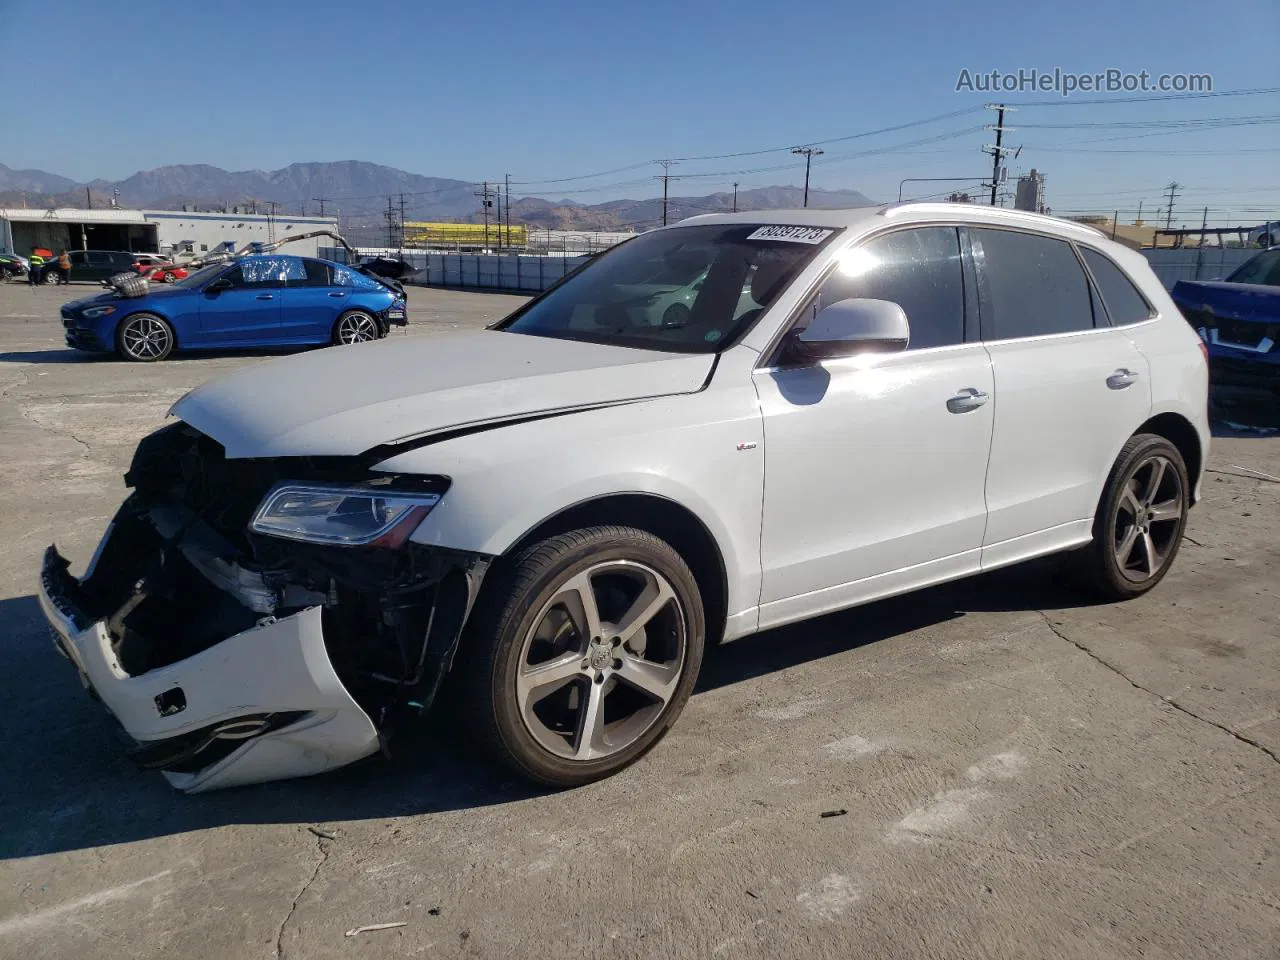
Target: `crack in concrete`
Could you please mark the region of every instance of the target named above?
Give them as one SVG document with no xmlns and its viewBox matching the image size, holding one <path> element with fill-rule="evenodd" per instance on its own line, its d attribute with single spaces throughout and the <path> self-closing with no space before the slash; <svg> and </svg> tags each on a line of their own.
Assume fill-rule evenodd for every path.
<svg viewBox="0 0 1280 960">
<path fill-rule="evenodd" d="M 1137 682 L 1120 669 L 1096 653 L 1086 645 L 1068 636 L 1054 623 L 1045 611 L 1036 610 L 1048 628 L 1059 638 L 1085 654 L 1099 664 L 1123 679 L 1134 688 L 1160 700 L 1191 719 L 1215 728 L 1236 740 L 1261 752 L 1274 762 L 1280 765 L 1280 755 L 1275 750 L 1244 734 L 1195 712 L 1173 698 L 1159 693 Z"/>
<path fill-rule="evenodd" d="M 286 928 L 296 912 L 300 901 L 310 887 L 314 883 L 328 859 L 330 851 L 329 846 L 330 841 L 323 838 L 317 837 L 317 845 L 320 855 L 312 872 L 293 898 L 289 910 L 282 920 L 277 932 L 275 943 L 276 956 L 277 960 L 283 959 L 283 936 Z"/>
</svg>

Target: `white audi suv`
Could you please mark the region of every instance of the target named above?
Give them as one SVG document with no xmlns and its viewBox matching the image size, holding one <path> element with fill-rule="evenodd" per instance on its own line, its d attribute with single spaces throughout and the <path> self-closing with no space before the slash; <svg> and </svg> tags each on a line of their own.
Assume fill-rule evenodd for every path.
<svg viewBox="0 0 1280 960">
<path fill-rule="evenodd" d="M 873 209 L 700 216 L 622 243 L 487 330 L 328 350 L 269 361 L 194 390 L 172 408 L 176 422 L 142 440 L 126 479 L 132 489 L 81 577 L 50 547 L 39 590 L 59 648 L 135 741 L 134 759 L 187 792 L 320 772 L 386 749 L 434 703 L 523 775 L 547 785 L 573 786 L 614 773 L 643 756 L 672 725 L 692 692 L 706 646 L 1059 551 L 1100 597 L 1119 601 L 1151 590 L 1174 562 L 1209 447 L 1204 349 L 1141 257 L 1084 225 L 1027 213 L 954 204 L 905 204 Z M 682 311 L 635 310 L 634 277 L 657 275 L 696 281 Z"/>
</svg>

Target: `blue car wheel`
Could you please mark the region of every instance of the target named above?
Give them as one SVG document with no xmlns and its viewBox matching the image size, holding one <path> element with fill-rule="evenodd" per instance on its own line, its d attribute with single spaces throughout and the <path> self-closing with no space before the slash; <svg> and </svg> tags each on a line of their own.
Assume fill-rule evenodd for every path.
<svg viewBox="0 0 1280 960">
<path fill-rule="evenodd" d="M 175 344 L 174 332 L 167 322 L 154 314 L 138 313 L 124 319 L 118 329 L 116 338 L 118 351 L 126 359 L 138 362 L 154 362 L 166 358 L 172 351 Z"/>
<path fill-rule="evenodd" d="M 351 344 L 378 340 L 381 336 L 380 325 L 373 315 L 363 310 L 350 310 L 341 315 L 335 325 L 333 341 L 337 345 Z"/>
</svg>

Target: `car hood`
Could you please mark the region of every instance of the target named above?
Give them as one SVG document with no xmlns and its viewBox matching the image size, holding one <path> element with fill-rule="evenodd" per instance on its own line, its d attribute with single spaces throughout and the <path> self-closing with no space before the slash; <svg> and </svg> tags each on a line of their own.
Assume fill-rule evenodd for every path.
<svg viewBox="0 0 1280 960">
<path fill-rule="evenodd" d="M 62 309 L 66 311 L 75 311 L 94 305 L 115 302 L 128 302 L 133 305 L 138 305 L 145 302 L 152 302 L 191 293 L 190 291 L 169 287 L 153 288 L 141 297 L 131 298 L 122 297 L 113 291 L 106 290 L 96 295 L 67 302 L 62 305 Z"/>
<path fill-rule="evenodd" d="M 1276 323 L 1280 318 L 1280 287 L 1267 285 L 1235 283 L 1220 281 L 1178 281 L 1171 291 L 1172 298 L 1182 310 L 1205 310 L 1223 318 L 1249 322 Z"/>
<path fill-rule="evenodd" d="M 493 331 L 483 331 L 436 337 L 397 338 L 363 345 L 335 347 L 260 364 L 191 391 L 170 412 L 222 444 L 228 457 L 347 456 L 460 428 L 481 428 L 506 421 L 701 390 L 715 364 L 713 355 L 676 354 Z"/>
</svg>

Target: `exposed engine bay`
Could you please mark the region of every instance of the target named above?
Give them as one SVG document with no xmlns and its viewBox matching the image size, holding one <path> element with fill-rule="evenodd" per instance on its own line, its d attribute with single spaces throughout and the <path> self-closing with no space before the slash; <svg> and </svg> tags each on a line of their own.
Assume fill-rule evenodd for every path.
<svg viewBox="0 0 1280 960">
<path fill-rule="evenodd" d="M 378 488 L 448 488 L 444 478 L 403 478 L 370 472 L 358 458 L 226 459 L 221 445 L 184 423 L 176 423 L 143 439 L 125 479 L 133 491 L 118 511 L 83 581 L 74 580 L 55 551 L 46 563 L 45 588 L 50 600 L 78 630 L 105 629 L 118 673 L 137 679 L 175 667 L 224 643 L 305 613 L 319 618 L 325 655 L 342 686 L 376 727 L 378 744 L 385 752 L 395 731 L 429 709 L 449 668 L 490 557 L 415 544 L 357 547 L 304 543 L 251 532 L 249 522 L 268 491 L 281 480 L 356 483 Z M 225 760 L 229 739 L 241 743 L 285 728 L 301 719 L 307 704 L 289 703 L 284 693 L 280 702 L 253 714 L 247 726 L 233 716 L 230 736 L 226 724 L 154 742 L 147 734 L 135 758 L 146 767 L 189 774 L 200 770 L 203 759 Z M 181 722 L 190 691 L 154 697 L 156 714 Z M 84 674 L 83 657 L 72 655 Z"/>
</svg>

